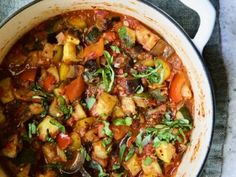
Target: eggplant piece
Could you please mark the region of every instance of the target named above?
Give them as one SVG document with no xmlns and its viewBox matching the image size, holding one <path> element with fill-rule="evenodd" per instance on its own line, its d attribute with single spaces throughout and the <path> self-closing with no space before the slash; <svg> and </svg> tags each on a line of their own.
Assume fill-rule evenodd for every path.
<svg viewBox="0 0 236 177">
<path fill-rule="evenodd" d="M 106 30 L 111 29 L 114 25 L 114 23 L 116 23 L 120 21 L 120 17 L 119 16 L 115 16 L 107 20 L 105 24 L 106 28 Z"/>
<path fill-rule="evenodd" d="M 53 33 L 49 33 L 47 36 L 47 42 L 51 44 L 57 44 L 57 40 L 56 37 L 58 33 L 54 32 Z"/>
<path fill-rule="evenodd" d="M 131 80 L 127 80 L 126 83 L 127 88 L 129 92 L 129 93 L 133 94 L 136 93 L 136 92 L 141 85 L 142 87 L 141 80 L 139 79 L 129 79 Z"/>
<path fill-rule="evenodd" d="M 92 60 L 87 60 L 84 65 L 86 69 L 90 72 L 95 72 L 98 68 L 98 66 L 96 60 L 90 59 Z"/>
<path fill-rule="evenodd" d="M 89 44 L 96 42 L 98 40 L 102 33 L 101 32 L 96 26 L 95 26 L 91 28 L 89 32 L 88 32 L 86 37 L 85 38 L 86 42 Z"/>
</svg>

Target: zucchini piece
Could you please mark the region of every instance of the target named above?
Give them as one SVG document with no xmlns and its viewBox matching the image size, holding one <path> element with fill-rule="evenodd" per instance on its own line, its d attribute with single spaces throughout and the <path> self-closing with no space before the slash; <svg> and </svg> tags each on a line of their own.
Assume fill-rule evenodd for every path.
<svg viewBox="0 0 236 177">
<path fill-rule="evenodd" d="M 59 108 L 58 104 L 57 99 L 54 99 L 49 107 L 49 114 L 54 117 L 59 117 L 63 116 L 63 114 L 61 110 Z"/>
<path fill-rule="evenodd" d="M 163 56 L 164 58 L 168 58 L 174 53 L 174 49 L 166 42 L 162 39 L 160 39 L 151 50 L 150 52 L 152 52 L 150 53 L 156 56 Z"/>
<path fill-rule="evenodd" d="M 156 152 L 159 159 L 160 159 L 166 163 L 170 163 L 172 158 L 176 155 L 176 150 L 174 146 L 175 145 L 173 145 L 170 143 L 165 142 L 161 142 L 161 144 L 156 148 Z"/>
<path fill-rule="evenodd" d="M 5 104 L 12 101 L 13 100 L 14 100 L 13 92 L 13 88 L 11 80 L 11 78 L 7 77 L 9 78 L 6 78 L 0 81 L 0 98 L 2 103 Z"/>
<path fill-rule="evenodd" d="M 54 50 L 54 45 L 49 43 L 46 43 L 44 46 L 42 54 L 43 56 L 44 57 L 48 59 L 52 59 L 53 58 Z"/>
<path fill-rule="evenodd" d="M 59 124 L 59 122 L 55 119 L 50 116 L 48 116 L 44 118 L 43 121 L 39 124 L 37 130 L 38 128 L 39 135 L 39 139 L 43 141 L 46 141 L 48 136 L 50 135 L 50 137 L 56 137 L 56 136 L 59 132 L 59 127 L 57 126 L 53 123 L 50 122 L 55 122 Z"/>
<path fill-rule="evenodd" d="M 56 144 L 52 143 L 45 143 L 42 147 L 42 151 L 44 155 L 45 160 L 47 163 L 51 163 L 66 162 L 67 160 L 67 158 L 64 151 L 59 148 Z"/>
<path fill-rule="evenodd" d="M 140 162 L 136 154 L 134 154 L 129 160 L 124 163 L 125 168 L 130 171 L 130 173 L 133 175 L 131 176 L 136 176 L 142 169 Z"/>
</svg>

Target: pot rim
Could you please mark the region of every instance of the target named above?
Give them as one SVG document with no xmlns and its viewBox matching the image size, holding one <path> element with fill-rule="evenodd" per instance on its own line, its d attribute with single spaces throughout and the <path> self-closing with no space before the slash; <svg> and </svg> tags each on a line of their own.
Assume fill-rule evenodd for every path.
<svg viewBox="0 0 236 177">
<path fill-rule="evenodd" d="M 202 164 L 200 169 L 198 171 L 197 176 L 201 176 L 200 175 L 206 163 L 211 147 L 213 143 L 213 138 L 215 126 L 216 103 L 214 87 L 213 86 L 213 82 L 209 71 L 207 67 L 206 68 L 206 64 L 202 55 L 197 48 L 190 37 L 179 23 L 175 20 L 168 14 L 163 10 L 147 0 L 136 0 L 139 1 L 141 3 L 143 3 L 156 10 L 159 12 L 165 17 L 173 24 L 177 27 L 177 28 L 183 35 L 186 38 L 193 48 L 198 56 L 199 59 L 202 66 L 204 70 L 202 71 L 206 77 L 207 80 L 209 84 L 210 88 L 211 95 L 210 95 L 212 103 L 212 118 L 211 116 L 212 122 L 212 127 L 209 144 L 209 148 L 208 148 Z M 1 23 L 0 21 L 0 30 L 5 25 L 13 18 L 19 14 L 21 12 L 40 2 L 45 1 L 43 0 L 35 0 L 29 3 L 28 3 L 20 8 L 14 12 L 9 16 L 3 19 Z"/>
</svg>

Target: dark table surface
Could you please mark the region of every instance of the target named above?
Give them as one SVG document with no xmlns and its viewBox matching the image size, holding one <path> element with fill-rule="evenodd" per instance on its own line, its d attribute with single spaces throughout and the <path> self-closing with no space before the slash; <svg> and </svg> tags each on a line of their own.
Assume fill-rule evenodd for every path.
<svg viewBox="0 0 236 177">
<path fill-rule="evenodd" d="M 210 40 L 204 50 L 203 55 L 207 66 L 211 74 L 215 91 L 216 99 L 216 105 L 215 128 L 213 140 L 209 156 L 206 163 L 201 175 L 203 177 L 217 177 L 221 176 L 223 160 L 223 146 L 225 138 L 226 126 L 228 114 L 228 88 L 226 71 L 224 65 L 221 53 L 221 49 L 220 28 L 219 26 L 218 15 L 214 31 Z M 199 24 L 199 19 L 196 13 L 182 5 L 179 1 L 175 0 L 148 0 L 165 11 L 177 21 L 186 31 L 192 38 L 195 34 Z M 21 7 L 34 0 L 0 0 L 0 23 L 2 21 Z M 219 0 L 211 0 L 218 12 L 219 8 Z"/>
</svg>

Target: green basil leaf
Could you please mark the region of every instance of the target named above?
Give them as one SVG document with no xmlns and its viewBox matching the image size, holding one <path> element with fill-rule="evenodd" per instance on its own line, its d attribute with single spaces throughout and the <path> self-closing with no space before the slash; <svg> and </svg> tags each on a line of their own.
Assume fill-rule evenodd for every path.
<svg viewBox="0 0 236 177">
<path fill-rule="evenodd" d="M 110 127 L 110 123 L 106 121 L 103 121 L 104 126 L 103 129 L 103 133 L 109 137 L 112 138 L 113 136 L 113 132 L 110 130 L 109 125 Z"/>
<path fill-rule="evenodd" d="M 101 165 L 95 161 L 93 159 L 90 164 L 90 166 L 91 168 L 99 171 L 99 172 L 98 176 L 101 177 L 106 177 L 110 176 L 106 173 L 104 171 Z"/>
<path fill-rule="evenodd" d="M 128 126 L 132 125 L 132 118 L 130 117 L 126 117 L 122 119 L 115 119 L 113 122 L 114 125 L 118 126 L 123 125 Z"/>
<path fill-rule="evenodd" d="M 135 151 L 134 146 L 132 146 L 129 151 L 125 159 L 125 161 L 127 161 L 134 155 Z"/>
<path fill-rule="evenodd" d="M 50 123 L 53 125 L 57 126 L 61 132 L 61 133 L 65 133 L 65 127 L 63 125 L 56 121 L 52 120 L 50 120 Z"/>
<path fill-rule="evenodd" d="M 59 108 L 62 112 L 64 114 L 65 118 L 66 119 L 70 118 L 71 115 L 73 111 L 73 107 L 69 105 L 66 105 L 66 102 L 64 98 L 62 97 L 64 96 L 59 96 L 58 99 L 59 104 Z"/>
<path fill-rule="evenodd" d="M 110 138 L 106 138 L 102 140 L 102 144 L 104 147 L 108 147 L 106 146 L 109 145 L 112 141 L 112 139 Z"/>
<path fill-rule="evenodd" d="M 119 158 L 120 164 L 122 162 L 123 158 L 126 148 L 126 144 L 122 144 L 120 148 L 119 154 Z"/>
<path fill-rule="evenodd" d="M 89 97 L 91 98 L 86 98 L 85 101 L 88 109 L 90 110 L 92 108 L 96 101 L 96 98 L 94 97 Z"/>
<path fill-rule="evenodd" d="M 118 46 L 113 45 L 109 47 L 113 50 L 111 51 L 114 51 L 116 53 L 120 53 L 120 50 Z"/>
</svg>

